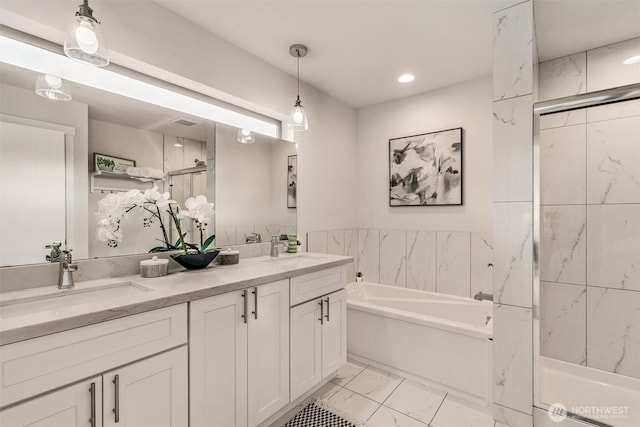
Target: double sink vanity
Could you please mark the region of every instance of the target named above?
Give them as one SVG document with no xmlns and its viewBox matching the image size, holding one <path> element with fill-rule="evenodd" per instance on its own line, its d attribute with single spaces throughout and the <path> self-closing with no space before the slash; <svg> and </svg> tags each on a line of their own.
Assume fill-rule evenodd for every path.
<svg viewBox="0 0 640 427">
<path fill-rule="evenodd" d="M 331 377 L 346 360 L 346 265 L 353 261 L 350 257 L 302 253 L 277 257 L 243 258 L 239 264 L 188 272 L 182 271 L 158 278 L 142 278 L 136 275 L 79 282 L 71 290 L 60 290 L 52 286 L 0 293 L 0 426 L 42 425 L 89 426 L 214 426 L 219 427 L 268 425 Z"/>
</svg>

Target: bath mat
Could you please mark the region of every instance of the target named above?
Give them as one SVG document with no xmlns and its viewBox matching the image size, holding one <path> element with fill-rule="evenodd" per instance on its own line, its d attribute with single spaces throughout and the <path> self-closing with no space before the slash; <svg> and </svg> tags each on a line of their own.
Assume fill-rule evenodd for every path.
<svg viewBox="0 0 640 427">
<path fill-rule="evenodd" d="M 318 400 L 309 404 L 284 425 L 284 427 L 366 427 L 366 423 L 362 421 L 353 419 L 344 415 L 339 411 L 329 407 L 325 400 Z"/>
</svg>

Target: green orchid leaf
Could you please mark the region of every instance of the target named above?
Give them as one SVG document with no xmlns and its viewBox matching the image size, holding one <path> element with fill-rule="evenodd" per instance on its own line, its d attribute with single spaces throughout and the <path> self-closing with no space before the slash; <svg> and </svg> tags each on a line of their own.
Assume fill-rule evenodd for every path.
<svg viewBox="0 0 640 427">
<path fill-rule="evenodd" d="M 212 235 L 206 239 L 202 245 L 201 249 L 199 250 L 203 253 L 206 252 L 206 251 L 210 244 L 214 241 L 215 237 L 215 235 Z"/>
<path fill-rule="evenodd" d="M 164 252 L 168 250 L 166 247 L 162 246 L 157 246 L 159 247 L 155 247 L 150 250 L 149 249 L 149 253 L 151 253 Z"/>
</svg>

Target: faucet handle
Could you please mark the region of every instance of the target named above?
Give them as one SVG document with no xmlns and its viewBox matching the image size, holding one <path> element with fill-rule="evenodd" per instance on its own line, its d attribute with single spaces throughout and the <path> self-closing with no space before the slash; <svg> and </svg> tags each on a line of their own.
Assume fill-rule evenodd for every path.
<svg viewBox="0 0 640 427">
<path fill-rule="evenodd" d="M 45 257 L 46 261 L 53 263 L 58 262 L 60 259 L 62 251 L 60 249 L 61 245 L 62 247 L 62 242 L 58 241 L 55 241 L 50 244 L 47 245 L 43 248 L 47 249 L 51 249 L 50 253 Z"/>
</svg>

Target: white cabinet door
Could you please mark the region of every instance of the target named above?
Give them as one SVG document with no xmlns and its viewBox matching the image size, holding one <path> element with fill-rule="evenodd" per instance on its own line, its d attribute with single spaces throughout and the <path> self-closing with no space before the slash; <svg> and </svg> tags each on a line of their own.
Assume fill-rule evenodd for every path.
<svg viewBox="0 0 640 427">
<path fill-rule="evenodd" d="M 289 403 L 289 280 L 282 280 L 250 289 L 249 306 L 251 308 L 249 317 L 248 340 L 248 421 L 250 427 L 255 426 L 262 422 Z"/>
<path fill-rule="evenodd" d="M 323 297 L 324 305 L 324 320 L 322 328 L 322 378 L 325 378 L 346 363 L 347 349 L 346 331 L 347 311 L 346 291 L 344 289 Z"/>
<path fill-rule="evenodd" d="M 4 427 L 21 427 L 25 426 L 36 427 L 102 427 L 102 379 L 100 376 L 69 386 L 7 409 L 0 412 L 0 425 Z"/>
<path fill-rule="evenodd" d="M 320 306 L 324 302 L 320 299 L 315 299 L 290 309 L 290 376 L 291 400 L 292 402 L 321 381 L 322 377 L 321 349 L 322 343 L 322 327 L 320 318 L 321 314 Z"/>
<path fill-rule="evenodd" d="M 188 427 L 188 383 L 187 348 L 184 346 L 117 369 L 103 375 L 104 395 L 104 426 L 123 427 Z"/>
<path fill-rule="evenodd" d="M 192 302 L 190 306 L 190 405 L 191 425 L 195 427 L 215 426 L 226 427 L 243 427 L 247 425 L 247 324 L 244 318 L 245 299 L 249 295 L 249 291 L 244 291 L 225 294 Z"/>
</svg>

